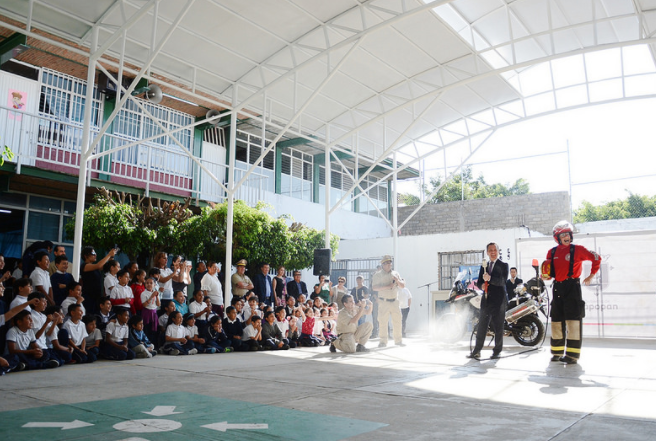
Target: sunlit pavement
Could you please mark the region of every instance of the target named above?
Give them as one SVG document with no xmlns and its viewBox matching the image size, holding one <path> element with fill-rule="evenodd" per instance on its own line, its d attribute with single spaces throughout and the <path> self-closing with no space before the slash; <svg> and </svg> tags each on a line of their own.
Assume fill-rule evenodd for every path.
<svg viewBox="0 0 656 441">
<path fill-rule="evenodd" d="M 317 419 L 316 434 L 297 438 L 307 440 L 336 439 L 327 435 L 322 415 L 379 423 L 376 428 L 348 438 L 358 440 L 460 439 L 494 440 L 656 440 L 656 340 L 585 340 L 579 365 L 551 363 L 547 340 L 541 349 L 530 351 L 506 337 L 502 359 L 477 361 L 464 358 L 469 352 L 469 341 L 448 345 L 412 336 L 404 341 L 408 346 L 377 348 L 377 339 L 367 343 L 372 352 L 364 354 L 332 354 L 324 347 L 275 352 L 218 354 L 180 357 L 158 356 L 153 359 L 124 362 L 98 362 L 92 365 L 74 365 L 52 370 L 10 374 L 0 378 L 0 412 L 45 406 L 134 397 L 133 401 L 153 404 L 144 395 L 174 392 L 185 392 L 275 407 L 268 414 L 275 418 L 277 408 L 309 412 L 320 415 L 304 415 L 303 419 Z M 242 439 L 270 439 L 297 439 L 288 434 L 274 433 L 272 425 L 270 430 L 243 431 Z M 3 439 L 37 439 L 17 432 Z M 67 439 L 100 439 L 76 436 L 74 428 L 66 432 Z M 488 347 L 481 355 L 485 358 L 492 354 Z M 102 439 L 131 439 L 126 435 Z M 0 413 L 0 427 L 8 420 Z M 234 439 L 240 439 L 238 430 L 233 432 Z M 224 421 L 218 412 L 216 422 Z"/>
</svg>

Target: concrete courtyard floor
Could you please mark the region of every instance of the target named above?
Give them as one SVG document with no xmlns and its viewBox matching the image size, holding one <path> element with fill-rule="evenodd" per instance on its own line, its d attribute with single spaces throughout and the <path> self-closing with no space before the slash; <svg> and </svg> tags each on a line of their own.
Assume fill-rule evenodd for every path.
<svg viewBox="0 0 656 441">
<path fill-rule="evenodd" d="M 466 359 L 469 342 L 446 346 L 418 337 L 406 339 L 407 346 L 377 349 L 377 339 L 369 342 L 370 354 L 330 354 L 327 348 L 302 348 L 289 351 L 188 356 L 184 357 L 158 356 L 153 359 L 122 362 L 100 361 L 92 365 L 74 365 L 47 371 L 21 372 L 0 377 L 0 437 L 3 441 L 49 439 L 41 432 L 23 433 L 19 430 L 8 430 L 15 411 L 32 412 L 44 406 L 67 405 L 130 397 L 134 400 L 149 400 L 145 395 L 169 392 L 182 392 L 245 402 L 255 406 L 270 406 L 272 418 L 291 409 L 317 414 L 303 417 L 316 425 L 316 431 L 297 438 L 286 432 L 247 430 L 220 432 L 201 439 L 301 439 L 308 441 L 336 438 L 322 422 L 339 417 L 380 424 L 373 429 L 346 438 L 356 440 L 655 440 L 656 433 L 656 340 L 585 340 L 580 365 L 551 364 L 547 341 L 542 349 L 528 352 L 507 337 L 503 359 L 476 361 Z M 67 430 L 65 439 L 156 439 L 107 434 L 103 437 L 84 436 L 74 430 Z M 179 439 L 194 440 L 194 436 L 178 436 Z M 217 421 L 224 421 L 221 415 L 213 415 Z M 483 357 L 492 353 L 484 349 Z M 79 416 L 68 415 L 70 421 Z"/>
</svg>

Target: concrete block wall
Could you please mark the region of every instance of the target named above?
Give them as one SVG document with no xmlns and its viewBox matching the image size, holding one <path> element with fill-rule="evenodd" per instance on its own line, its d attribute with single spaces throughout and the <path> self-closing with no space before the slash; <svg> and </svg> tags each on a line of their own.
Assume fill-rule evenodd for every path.
<svg viewBox="0 0 656 441">
<path fill-rule="evenodd" d="M 479 199 L 426 205 L 401 229 L 401 235 L 409 236 L 481 230 L 509 229 L 524 226 L 547 235 L 551 234 L 554 224 L 561 220 L 570 220 L 570 202 L 568 192 L 552 192 L 499 198 Z M 399 207 L 398 220 L 400 225 L 413 211 L 416 207 Z"/>
</svg>

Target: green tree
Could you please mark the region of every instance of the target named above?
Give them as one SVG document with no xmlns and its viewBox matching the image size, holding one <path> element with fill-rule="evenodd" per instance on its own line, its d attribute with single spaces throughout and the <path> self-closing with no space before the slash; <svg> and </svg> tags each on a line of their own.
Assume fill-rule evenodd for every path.
<svg viewBox="0 0 656 441">
<path fill-rule="evenodd" d="M 528 182 L 520 178 L 512 184 L 487 184 L 483 176 L 474 179 L 471 166 L 463 168 L 461 173 L 455 175 L 440 188 L 440 190 L 430 199 L 429 203 L 436 203 L 466 200 L 508 196 L 529 194 L 530 190 Z M 430 196 L 444 181 L 439 177 L 431 177 L 428 185 L 420 189 L 426 197 Z M 399 201 L 407 205 L 418 205 L 420 202 L 420 198 L 409 193 L 403 193 L 399 195 Z"/>
<path fill-rule="evenodd" d="M 84 211 L 84 222 L 82 236 L 82 242 L 104 250 L 112 248 L 116 244 L 121 248 L 122 252 L 126 253 L 131 260 L 135 260 L 142 251 L 151 249 L 156 237 L 154 232 L 139 225 L 139 219 L 142 215 L 141 211 L 137 208 L 128 204 L 113 204 L 96 194 L 93 204 Z M 67 236 L 71 238 L 74 236 L 75 216 L 65 225 Z"/>
<path fill-rule="evenodd" d="M 622 219 L 648 217 L 656 217 L 656 196 L 642 196 L 628 192 L 629 196 L 625 199 L 612 201 L 601 205 L 595 206 L 587 201 L 583 201 L 581 205 L 574 213 L 574 221 L 577 223 L 617 219 Z"/>
<path fill-rule="evenodd" d="M 170 204 L 166 210 L 148 205 L 148 209 L 144 209 L 141 200 L 135 205 L 130 202 L 109 200 L 103 196 L 97 196 L 93 205 L 84 211 L 83 242 L 106 250 L 117 244 L 130 258 L 144 263 L 160 250 L 193 258 L 200 256 L 205 259 L 224 262 L 226 254 L 227 203 L 203 208 L 200 214 L 167 218 L 159 215 L 160 211 L 184 211 L 186 206 L 179 203 Z M 289 268 L 302 269 L 312 267 L 314 249 L 324 247 L 324 232 L 295 223 L 288 228 L 286 216 L 275 218 L 266 212 L 263 203 L 253 208 L 240 201 L 235 201 L 233 208 L 233 241 L 232 248 L 233 264 L 243 257 L 249 261 L 250 268 L 253 272 L 259 263 L 268 263 L 274 266 L 283 265 Z M 331 234 L 331 247 L 334 256 L 337 252 L 339 237 Z M 72 238 L 74 227 L 74 220 L 66 226 L 67 235 Z"/>
</svg>

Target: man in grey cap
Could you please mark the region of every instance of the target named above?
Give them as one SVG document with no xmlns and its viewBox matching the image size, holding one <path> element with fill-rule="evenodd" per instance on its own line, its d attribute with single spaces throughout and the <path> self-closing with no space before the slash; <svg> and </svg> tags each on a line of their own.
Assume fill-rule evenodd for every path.
<svg viewBox="0 0 656 441">
<path fill-rule="evenodd" d="M 392 257 L 386 254 L 381 260 L 382 269 L 373 275 L 372 284 L 372 290 L 378 291 L 378 315 L 380 339 L 379 347 L 386 347 L 388 339 L 388 321 L 390 316 L 392 317 L 393 335 L 396 346 L 405 346 L 402 342 L 402 317 L 399 305 L 398 296 L 398 291 L 405 287 L 405 282 L 398 272 L 392 270 Z"/>
</svg>

